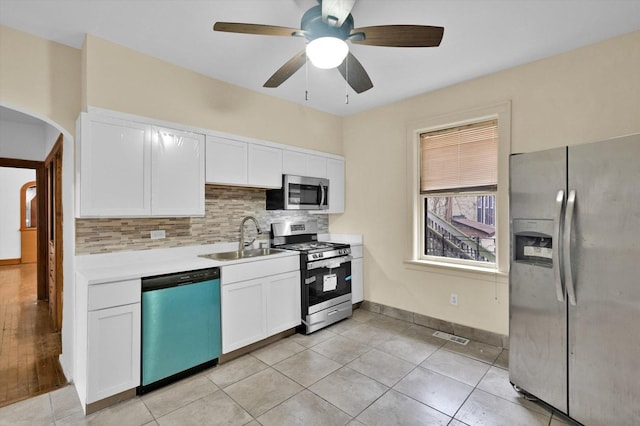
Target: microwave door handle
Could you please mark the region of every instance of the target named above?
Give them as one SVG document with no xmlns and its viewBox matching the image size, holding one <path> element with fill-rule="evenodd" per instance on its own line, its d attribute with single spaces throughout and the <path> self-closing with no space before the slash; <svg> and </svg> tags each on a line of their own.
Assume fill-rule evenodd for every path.
<svg viewBox="0 0 640 426">
<path fill-rule="evenodd" d="M 321 193 L 320 200 L 320 208 L 322 208 L 325 204 L 325 195 L 326 197 L 325 189 L 324 185 L 320 184 L 320 195 Z"/>
</svg>

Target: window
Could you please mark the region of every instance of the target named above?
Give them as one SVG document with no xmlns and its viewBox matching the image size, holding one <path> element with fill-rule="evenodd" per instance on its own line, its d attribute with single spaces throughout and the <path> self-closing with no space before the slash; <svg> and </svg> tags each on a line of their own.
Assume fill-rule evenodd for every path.
<svg viewBox="0 0 640 426">
<path fill-rule="evenodd" d="M 409 148 L 408 163 L 409 190 L 413 193 L 409 198 L 413 219 L 411 230 L 411 257 L 406 260 L 408 264 L 426 268 L 435 266 L 466 270 L 505 273 L 508 268 L 508 160 L 510 150 L 510 102 L 445 116 L 429 118 L 408 124 L 407 131 Z"/>
<path fill-rule="evenodd" d="M 423 199 L 424 221 L 424 241 L 422 255 L 427 258 L 436 257 L 482 262 L 495 264 L 495 228 L 490 207 L 494 204 L 497 185 L 497 152 L 498 136 L 496 119 L 424 133 L 420 134 L 421 156 L 420 181 L 420 192 Z"/>
</svg>

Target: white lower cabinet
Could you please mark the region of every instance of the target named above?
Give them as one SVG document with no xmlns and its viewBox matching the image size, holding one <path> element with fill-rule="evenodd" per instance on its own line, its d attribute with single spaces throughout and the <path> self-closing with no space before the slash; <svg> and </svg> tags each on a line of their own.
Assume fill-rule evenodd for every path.
<svg viewBox="0 0 640 426">
<path fill-rule="evenodd" d="M 356 246 L 351 246 L 352 251 L 351 272 L 352 278 L 351 282 L 352 288 L 352 303 L 362 302 L 364 299 L 363 283 L 364 279 L 363 274 L 363 268 L 362 245 Z"/>
<path fill-rule="evenodd" d="M 87 404 L 100 400 L 123 391 L 137 387 L 140 382 L 140 335 L 141 305 L 137 303 L 128 305 L 88 312 L 87 398 Z"/>
<path fill-rule="evenodd" d="M 221 295 L 222 303 L 222 344 L 224 354 L 262 339 L 265 334 L 264 325 L 266 319 L 264 287 L 263 279 L 256 279 L 223 286 Z"/>
<path fill-rule="evenodd" d="M 270 261 L 261 261 L 223 267 L 221 271 L 222 352 L 225 354 L 294 327 L 301 323 L 300 275 L 297 255 Z"/>
<path fill-rule="evenodd" d="M 301 297 L 300 272 L 292 272 L 271 277 L 267 281 L 266 291 L 267 303 L 267 312 L 266 331 L 268 336 L 273 335 L 294 327 L 301 323 Z"/>
<path fill-rule="evenodd" d="M 109 282 L 89 285 L 84 275 L 77 272 L 76 277 L 75 353 L 73 381 L 85 414 L 91 404 L 120 393 L 134 389 L 140 384 L 141 302 L 141 279 L 135 279 Z"/>
</svg>

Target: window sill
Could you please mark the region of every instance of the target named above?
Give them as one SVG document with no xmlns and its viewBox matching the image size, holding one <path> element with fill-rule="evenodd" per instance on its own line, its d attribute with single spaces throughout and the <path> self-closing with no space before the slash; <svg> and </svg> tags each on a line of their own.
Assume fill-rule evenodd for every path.
<svg viewBox="0 0 640 426">
<path fill-rule="evenodd" d="M 426 272 L 430 272 L 456 276 L 493 282 L 502 281 L 507 282 L 508 277 L 508 273 L 491 268 L 486 268 L 475 266 L 452 263 L 410 259 L 403 262 L 408 269 Z"/>
</svg>

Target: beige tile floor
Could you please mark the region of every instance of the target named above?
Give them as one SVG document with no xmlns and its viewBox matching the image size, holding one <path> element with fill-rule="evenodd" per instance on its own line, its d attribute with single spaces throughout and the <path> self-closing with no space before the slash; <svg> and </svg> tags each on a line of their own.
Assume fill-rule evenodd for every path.
<svg viewBox="0 0 640 426">
<path fill-rule="evenodd" d="M 87 424 L 124 426 L 135 425 L 373 425 L 540 425 L 563 426 L 562 420 L 540 406 L 518 397 L 508 382 L 508 351 L 474 341 L 465 346 L 432 337 L 433 330 L 360 309 L 351 318 L 308 336 L 294 335 L 244 356 L 143 396 L 132 399 L 88 416 L 83 416 L 75 389 L 71 386 L 0 409 L 0 425 L 78 425 Z"/>
</svg>

